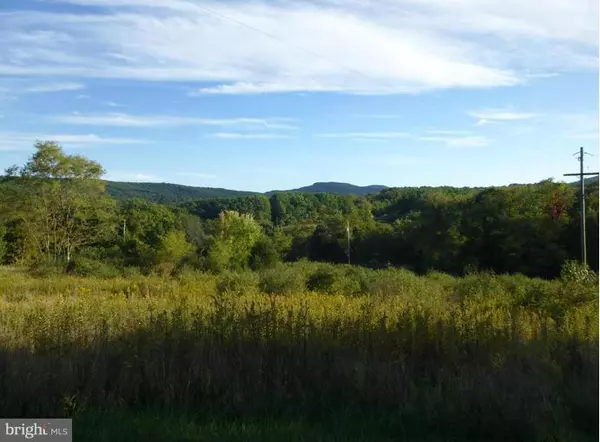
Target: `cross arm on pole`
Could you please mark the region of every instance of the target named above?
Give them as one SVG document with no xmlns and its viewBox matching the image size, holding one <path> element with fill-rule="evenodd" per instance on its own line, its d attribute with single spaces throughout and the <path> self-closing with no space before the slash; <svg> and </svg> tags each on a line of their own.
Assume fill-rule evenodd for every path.
<svg viewBox="0 0 600 442">
<path fill-rule="evenodd" d="M 577 173 L 563 174 L 563 176 L 573 176 L 590 175 L 599 175 L 599 172 L 589 172 L 591 173 L 586 173 L 580 174 L 582 173 Z"/>
</svg>

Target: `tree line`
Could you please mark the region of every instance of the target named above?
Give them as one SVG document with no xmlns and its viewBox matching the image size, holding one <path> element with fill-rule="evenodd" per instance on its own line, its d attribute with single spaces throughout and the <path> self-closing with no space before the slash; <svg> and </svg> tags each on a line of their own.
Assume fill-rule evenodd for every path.
<svg viewBox="0 0 600 442">
<path fill-rule="evenodd" d="M 350 252 L 352 263 L 370 267 L 401 266 L 420 273 L 436 270 L 459 275 L 475 271 L 493 271 L 499 273 L 517 273 L 548 278 L 556 277 L 565 261 L 578 258 L 580 253 L 577 186 L 546 180 L 537 184 L 484 188 L 392 188 L 367 196 L 281 192 L 265 195 L 204 199 L 169 205 L 138 199 L 118 201 L 107 195 L 102 165 L 78 155 L 67 155 L 55 142 L 37 142 L 35 152 L 24 166 L 8 168 L 0 183 L 0 263 L 63 268 L 76 273 L 117 272 L 127 269 L 139 269 L 143 272 L 174 273 L 186 268 L 219 271 L 271 267 L 282 261 L 295 261 L 303 258 L 316 261 L 347 262 L 347 224 L 350 228 Z M 590 267 L 598 270 L 598 182 L 588 185 L 587 202 L 588 253 Z"/>
</svg>

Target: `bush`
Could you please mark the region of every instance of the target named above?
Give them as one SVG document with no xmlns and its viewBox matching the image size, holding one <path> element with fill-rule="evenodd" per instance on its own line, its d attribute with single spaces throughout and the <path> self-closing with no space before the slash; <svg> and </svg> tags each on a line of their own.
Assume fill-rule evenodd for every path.
<svg viewBox="0 0 600 442">
<path fill-rule="evenodd" d="M 65 268 L 63 264 L 55 262 L 48 260 L 37 260 L 32 263 L 28 270 L 31 275 L 35 277 L 47 277 L 62 274 L 65 272 Z"/>
<path fill-rule="evenodd" d="M 219 294 L 232 293 L 241 294 L 245 292 L 255 292 L 259 282 L 259 278 L 258 274 L 249 271 L 235 272 L 228 271 L 221 274 L 218 279 L 216 287 Z"/>
<path fill-rule="evenodd" d="M 66 269 L 67 273 L 79 276 L 94 276 L 106 278 L 116 277 L 121 275 L 121 272 L 115 267 L 105 262 L 98 260 L 82 257 L 78 257 L 69 262 Z"/>
<path fill-rule="evenodd" d="M 365 278 L 362 290 L 363 292 L 379 296 L 387 297 L 392 296 L 401 296 L 418 295 L 423 292 L 422 289 L 423 285 L 426 284 L 426 278 L 420 277 L 408 270 L 402 269 L 386 269 L 384 270 L 378 270 L 370 272 Z"/>
<path fill-rule="evenodd" d="M 306 288 L 305 279 L 302 272 L 290 266 L 280 264 L 273 268 L 264 270 L 260 275 L 260 280 L 259 287 L 262 292 L 269 294 L 289 294 L 303 292 Z"/>
<path fill-rule="evenodd" d="M 560 275 L 560 279 L 564 282 L 568 283 L 581 284 L 597 284 L 597 275 L 586 265 L 584 265 L 576 261 L 566 261 L 562 267 Z"/>
<path fill-rule="evenodd" d="M 367 274 L 364 269 L 343 265 L 322 265 L 308 275 L 307 288 L 312 291 L 330 294 L 338 293 L 346 295 L 353 295 L 362 293 L 367 286 L 366 282 Z"/>
</svg>

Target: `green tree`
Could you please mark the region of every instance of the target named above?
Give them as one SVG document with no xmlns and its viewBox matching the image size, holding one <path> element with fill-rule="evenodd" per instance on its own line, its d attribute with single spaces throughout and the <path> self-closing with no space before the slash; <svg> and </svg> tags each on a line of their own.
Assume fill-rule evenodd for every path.
<svg viewBox="0 0 600 442">
<path fill-rule="evenodd" d="M 99 163 L 89 160 L 82 156 L 65 154 L 60 146 L 54 142 L 40 142 L 35 143 L 36 151 L 22 169 L 11 171 L 13 181 L 9 198 L 15 217 L 22 221 L 28 238 L 35 246 L 38 256 L 54 261 L 70 260 L 76 250 L 102 241 L 114 234 L 114 203 L 106 196 L 104 182 L 100 179 L 104 171 Z"/>
<path fill-rule="evenodd" d="M 223 270 L 224 268 L 237 269 L 242 268 L 247 266 L 253 248 L 260 237 L 261 233 L 261 228 L 251 215 L 247 215 L 232 211 L 226 211 L 221 213 L 214 232 L 208 254 L 208 259 L 209 267 L 213 270 Z"/>
<path fill-rule="evenodd" d="M 164 273 L 171 273 L 176 266 L 182 262 L 184 258 L 190 255 L 194 252 L 194 246 L 186 240 L 186 236 L 184 232 L 176 230 L 170 230 L 167 234 L 160 238 L 159 244 L 156 252 L 155 261 L 156 261 L 155 268 Z"/>
<path fill-rule="evenodd" d="M 255 244 L 251 252 L 250 261 L 250 265 L 253 270 L 257 270 L 274 267 L 280 260 L 280 254 L 274 241 L 272 238 L 266 235 L 262 235 Z"/>
</svg>

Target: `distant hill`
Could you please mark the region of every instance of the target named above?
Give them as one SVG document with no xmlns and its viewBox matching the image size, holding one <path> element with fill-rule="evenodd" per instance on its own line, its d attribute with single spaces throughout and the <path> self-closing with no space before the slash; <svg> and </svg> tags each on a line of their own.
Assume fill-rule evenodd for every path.
<svg viewBox="0 0 600 442">
<path fill-rule="evenodd" d="M 164 204 L 174 204 L 201 199 L 239 197 L 258 194 L 253 192 L 238 191 L 219 188 L 197 187 L 166 183 L 143 183 L 107 181 L 107 191 L 110 196 L 118 200 L 123 200 L 137 198 Z"/>
<path fill-rule="evenodd" d="M 377 193 L 389 187 L 381 185 L 358 186 L 347 183 L 331 182 L 317 182 L 312 185 L 290 190 L 288 191 L 312 193 L 330 193 L 346 195 L 364 195 Z M 278 191 L 272 191 L 271 193 L 280 192 Z"/>
<path fill-rule="evenodd" d="M 598 176 L 594 176 L 590 177 L 584 178 L 584 181 L 586 185 L 595 184 L 597 184 L 599 179 Z M 579 179 L 576 181 L 574 181 L 568 184 L 575 185 L 580 185 L 580 183 Z"/>
<path fill-rule="evenodd" d="M 108 194 L 119 201 L 134 198 L 138 198 L 164 204 L 177 204 L 190 201 L 205 199 L 238 197 L 262 194 L 258 192 L 238 191 L 219 188 L 197 187 L 166 183 L 147 183 L 125 182 L 106 181 Z M 376 193 L 388 187 L 379 185 L 366 186 L 362 187 L 346 183 L 323 182 L 291 190 L 266 192 L 267 196 L 277 192 L 284 192 L 288 191 L 312 193 L 330 193 L 346 195 L 365 195 L 371 193 Z"/>
</svg>

